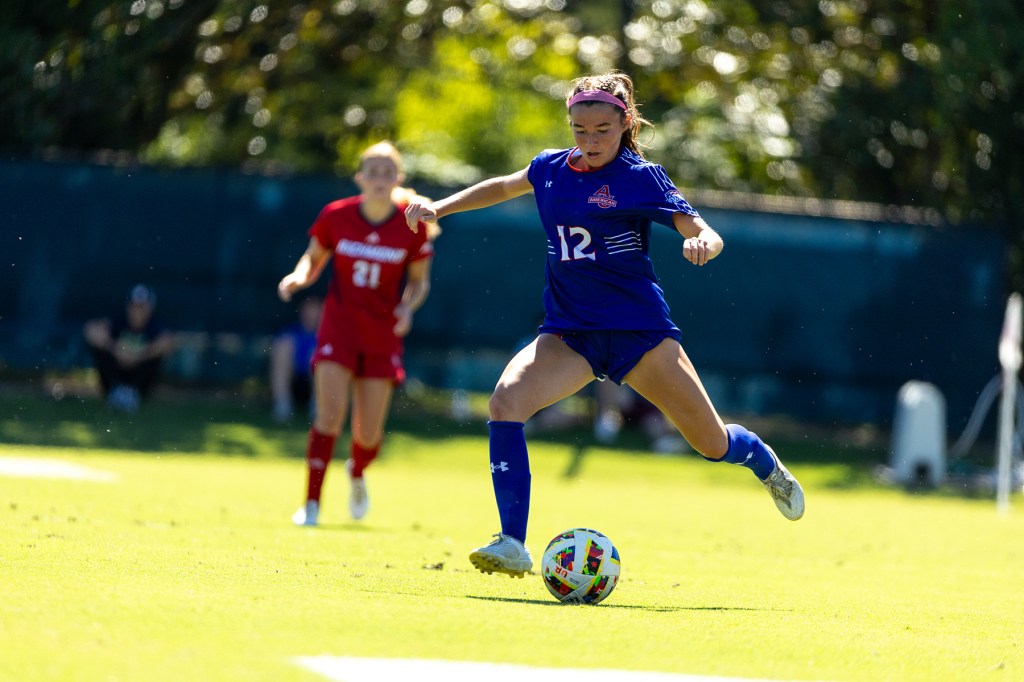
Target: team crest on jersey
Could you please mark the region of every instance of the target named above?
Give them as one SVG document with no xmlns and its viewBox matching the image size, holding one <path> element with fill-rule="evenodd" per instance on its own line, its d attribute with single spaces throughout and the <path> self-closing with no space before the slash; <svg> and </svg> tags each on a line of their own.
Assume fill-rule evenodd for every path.
<svg viewBox="0 0 1024 682">
<path fill-rule="evenodd" d="M 588 203 L 596 203 L 600 208 L 605 209 L 615 207 L 617 203 L 610 191 L 608 185 L 604 185 L 588 198 Z"/>
</svg>

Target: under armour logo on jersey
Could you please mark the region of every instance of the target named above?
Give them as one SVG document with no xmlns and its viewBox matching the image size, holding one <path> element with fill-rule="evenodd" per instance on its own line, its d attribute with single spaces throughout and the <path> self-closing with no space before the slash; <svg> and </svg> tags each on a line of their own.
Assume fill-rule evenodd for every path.
<svg viewBox="0 0 1024 682">
<path fill-rule="evenodd" d="M 380 236 L 375 232 L 370 232 L 367 236 L 365 240 L 368 243 L 372 244 L 376 244 L 380 242 Z"/>
<path fill-rule="evenodd" d="M 320 354 L 323 355 L 328 356 L 333 354 L 333 348 L 332 344 L 326 344 L 320 348 Z"/>
<path fill-rule="evenodd" d="M 509 470 L 508 463 L 504 461 L 497 464 L 491 463 L 490 467 L 492 474 L 498 471 L 505 472 Z"/>
<path fill-rule="evenodd" d="M 608 185 L 603 185 L 600 189 L 588 198 L 588 203 L 596 203 L 600 208 L 605 209 L 615 207 L 617 203 L 610 191 Z"/>
</svg>

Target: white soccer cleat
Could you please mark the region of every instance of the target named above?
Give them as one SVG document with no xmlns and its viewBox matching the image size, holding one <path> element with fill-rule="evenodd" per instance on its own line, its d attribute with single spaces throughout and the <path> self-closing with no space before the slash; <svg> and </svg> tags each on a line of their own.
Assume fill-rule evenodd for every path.
<svg viewBox="0 0 1024 682">
<path fill-rule="evenodd" d="M 792 474 L 788 471 L 771 448 L 766 445 L 775 460 L 775 467 L 767 479 L 761 482 L 771 495 L 778 509 L 787 519 L 795 521 L 803 517 L 805 505 L 802 487 Z"/>
<path fill-rule="evenodd" d="M 299 508 L 292 516 L 292 521 L 295 525 L 302 526 L 314 526 L 318 525 L 319 507 L 319 502 L 312 500 L 308 500 L 305 505 Z"/>
<path fill-rule="evenodd" d="M 531 556 L 524 544 L 518 540 L 502 533 L 494 535 L 496 539 L 486 546 L 474 550 L 469 556 L 471 563 L 479 570 L 484 573 L 490 574 L 495 572 L 521 578 L 526 573 L 531 571 L 533 564 Z"/>
<path fill-rule="evenodd" d="M 364 477 L 354 478 L 351 473 L 353 464 L 352 459 L 346 460 L 346 470 L 349 476 L 350 486 L 349 508 L 351 517 L 355 520 L 359 520 L 363 518 L 367 512 L 369 506 L 368 493 L 366 483 Z"/>
</svg>

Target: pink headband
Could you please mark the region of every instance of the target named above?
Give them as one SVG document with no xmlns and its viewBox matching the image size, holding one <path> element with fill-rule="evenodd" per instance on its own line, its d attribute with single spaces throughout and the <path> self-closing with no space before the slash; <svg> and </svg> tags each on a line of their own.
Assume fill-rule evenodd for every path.
<svg viewBox="0 0 1024 682">
<path fill-rule="evenodd" d="M 574 105 L 581 102 L 602 102 L 614 105 L 624 110 L 628 109 L 623 101 L 617 97 L 603 90 L 584 90 L 574 95 L 567 103 L 567 108 L 571 108 Z"/>
</svg>

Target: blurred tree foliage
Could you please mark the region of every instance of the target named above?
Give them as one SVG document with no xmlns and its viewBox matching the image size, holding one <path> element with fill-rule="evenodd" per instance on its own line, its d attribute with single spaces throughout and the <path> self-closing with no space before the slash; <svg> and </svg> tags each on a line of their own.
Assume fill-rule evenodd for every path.
<svg viewBox="0 0 1024 682">
<path fill-rule="evenodd" d="M 158 3 L 99 0 L 8 0 L 0 17 L 0 149 L 15 153 L 28 153 L 49 147 L 76 150 L 108 149 L 137 151 L 151 141 L 171 117 L 169 97 L 192 67 L 198 27 L 217 6 L 219 0 L 170 0 Z"/>
<path fill-rule="evenodd" d="M 303 171 L 350 170 L 359 151 L 371 141 L 393 137 L 408 155 L 411 175 L 457 185 L 524 166 L 540 148 L 570 145 L 562 103 L 567 81 L 578 75 L 619 67 L 634 76 L 644 114 L 657 124 L 648 152 L 683 186 L 918 206 L 952 221 L 1019 225 L 1024 218 L 1023 169 L 1015 151 L 1024 148 L 1024 6 L 1017 0 L 721 0 L 619 0 L 599 3 L 586 0 L 67 0 L 9 0 L 0 23 L 0 148 L 16 153 L 109 148 L 137 153 L 147 162 L 175 165 L 248 165 Z"/>
</svg>

